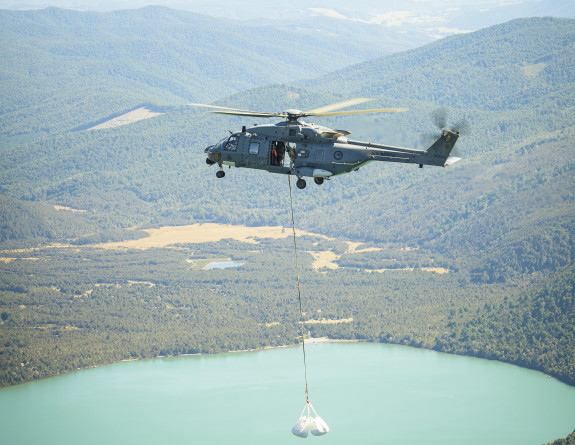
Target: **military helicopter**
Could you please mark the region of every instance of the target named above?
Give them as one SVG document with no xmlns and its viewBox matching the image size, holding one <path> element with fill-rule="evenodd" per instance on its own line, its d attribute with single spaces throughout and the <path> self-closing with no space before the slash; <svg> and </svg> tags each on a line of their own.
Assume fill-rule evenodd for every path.
<svg viewBox="0 0 575 445">
<path fill-rule="evenodd" d="M 459 136 L 459 132 L 456 128 L 449 130 L 443 124 L 438 138 L 427 150 L 420 150 L 351 140 L 347 136 L 351 133 L 344 130 L 336 130 L 300 120 L 310 116 L 321 117 L 373 113 L 407 111 L 403 108 L 395 108 L 340 111 L 332 111 L 373 100 L 366 98 L 356 98 L 308 111 L 292 109 L 277 113 L 259 112 L 212 105 L 194 104 L 189 105 L 213 109 L 212 113 L 263 118 L 284 118 L 285 120 L 274 124 L 258 125 L 248 128 L 243 126 L 241 132 L 236 132 L 205 149 L 207 165 L 219 165 L 216 176 L 222 179 L 225 175 L 223 165 L 264 170 L 273 173 L 295 175 L 298 179 L 296 184 L 299 189 L 303 189 L 307 186 L 304 177 L 313 177 L 316 184 L 321 185 L 325 179 L 354 171 L 372 161 L 411 163 L 419 166 L 428 165 L 445 167 L 453 164 L 462 158 L 451 156 L 451 152 Z"/>
</svg>

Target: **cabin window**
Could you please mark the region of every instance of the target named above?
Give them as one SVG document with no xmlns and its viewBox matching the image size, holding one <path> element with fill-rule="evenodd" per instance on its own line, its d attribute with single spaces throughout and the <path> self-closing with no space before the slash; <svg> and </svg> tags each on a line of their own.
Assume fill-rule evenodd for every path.
<svg viewBox="0 0 575 445">
<path fill-rule="evenodd" d="M 296 130 L 297 129 L 289 129 L 289 136 L 292 137 L 296 136 L 297 135 Z"/>
<path fill-rule="evenodd" d="M 259 152 L 259 143 L 255 142 L 251 142 L 249 148 L 249 154 L 253 155 L 257 155 Z"/>
</svg>

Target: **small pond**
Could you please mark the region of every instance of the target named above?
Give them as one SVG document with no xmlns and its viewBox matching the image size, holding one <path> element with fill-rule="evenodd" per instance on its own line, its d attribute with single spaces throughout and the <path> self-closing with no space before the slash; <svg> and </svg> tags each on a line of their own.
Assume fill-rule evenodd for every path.
<svg viewBox="0 0 575 445">
<path fill-rule="evenodd" d="M 236 268 L 241 266 L 245 263 L 244 262 L 234 261 L 214 261 L 216 262 L 211 262 L 202 268 L 202 270 L 224 269 L 232 268 Z"/>
</svg>

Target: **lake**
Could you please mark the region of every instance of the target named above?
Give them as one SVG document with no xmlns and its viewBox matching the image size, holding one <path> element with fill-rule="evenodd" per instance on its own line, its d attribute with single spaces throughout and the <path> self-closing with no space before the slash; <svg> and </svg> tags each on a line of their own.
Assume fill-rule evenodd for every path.
<svg viewBox="0 0 575 445">
<path fill-rule="evenodd" d="M 230 268 L 234 268 L 242 266 L 245 262 L 231 261 L 217 261 L 215 262 L 210 262 L 209 264 L 202 268 L 202 270 L 224 269 Z"/>
<path fill-rule="evenodd" d="M 171 444 L 293 444 L 301 440 L 290 433 L 306 402 L 302 348 L 281 348 L 261 351 L 207 356 L 192 356 L 120 363 L 76 372 L 58 377 L 0 390 L 0 442 L 4 444 Z M 326 444 L 522 444 L 542 444 L 567 435 L 575 428 L 575 389 L 540 373 L 501 363 L 399 346 L 362 343 L 310 343 L 306 345 L 310 402 L 330 427 L 330 433 L 321 437 L 310 436 L 305 440 Z"/>
</svg>

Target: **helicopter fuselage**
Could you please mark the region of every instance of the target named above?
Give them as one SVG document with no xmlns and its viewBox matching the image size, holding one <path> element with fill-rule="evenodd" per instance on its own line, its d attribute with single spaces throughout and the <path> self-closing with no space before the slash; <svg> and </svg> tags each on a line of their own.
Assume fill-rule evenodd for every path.
<svg viewBox="0 0 575 445">
<path fill-rule="evenodd" d="M 321 184 L 323 179 L 353 171 L 372 161 L 385 161 L 417 164 L 421 167 L 425 165 L 443 166 L 452 164 L 460 159 L 449 156 L 452 148 L 458 138 L 458 134 L 444 129 L 441 136 L 428 150 L 418 150 L 350 140 L 346 137 L 351 133 L 343 130 L 336 130 L 298 120 L 288 120 L 271 125 L 257 125 L 233 134 L 205 150 L 207 157 L 206 162 L 211 165 L 216 163 L 221 167 L 217 177 L 223 177 L 224 173 L 221 169 L 223 165 L 264 170 L 275 173 L 296 175 L 299 179 L 298 188 L 305 188 L 305 182 L 301 177 L 314 177 L 316 184 Z"/>
</svg>

